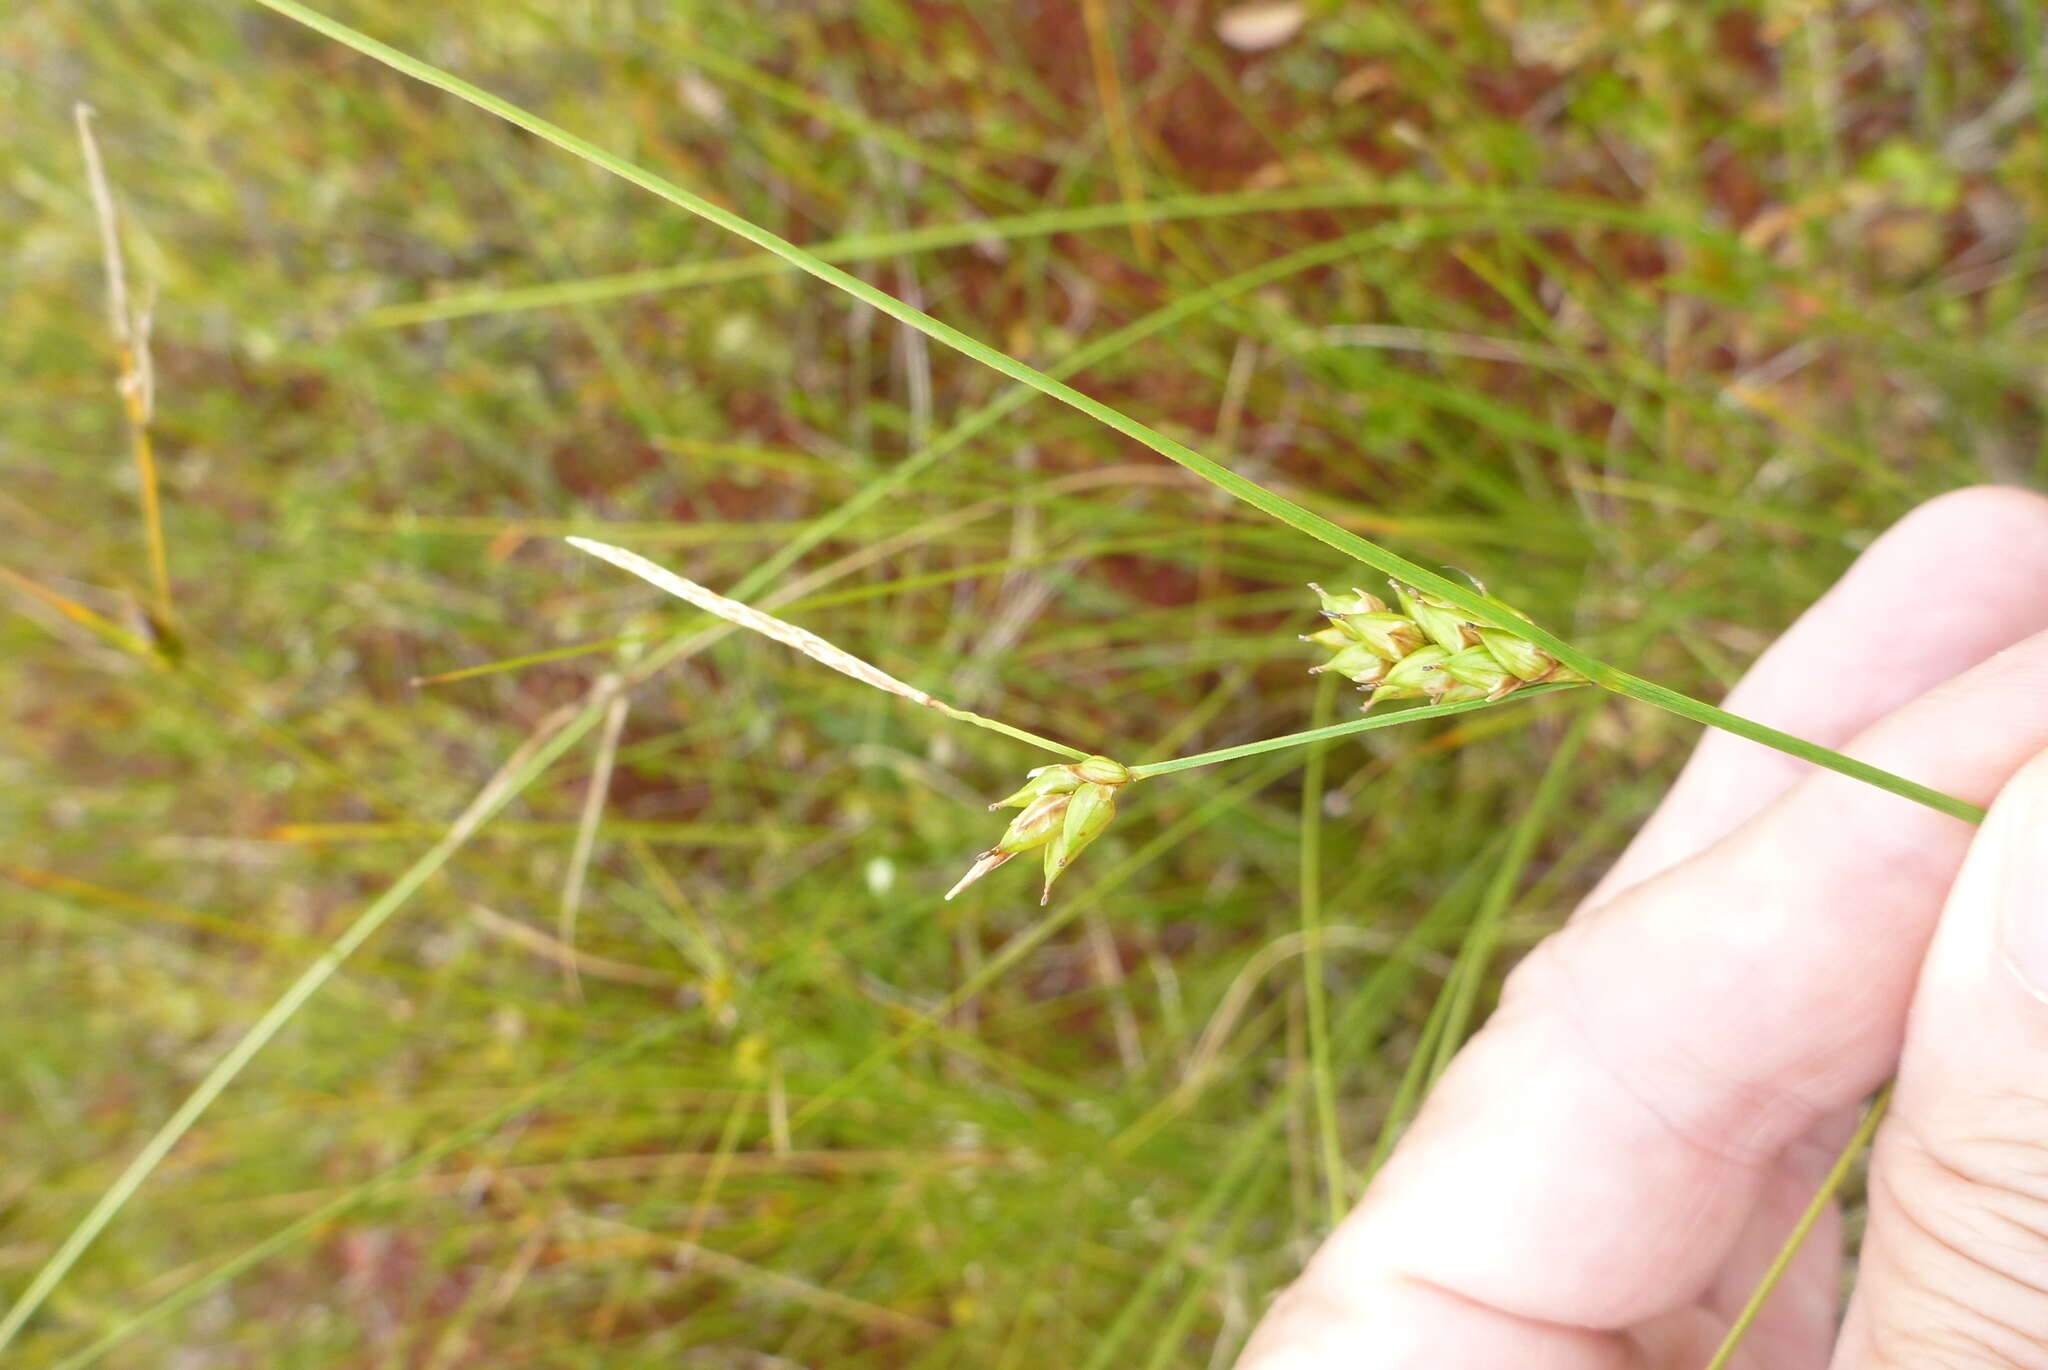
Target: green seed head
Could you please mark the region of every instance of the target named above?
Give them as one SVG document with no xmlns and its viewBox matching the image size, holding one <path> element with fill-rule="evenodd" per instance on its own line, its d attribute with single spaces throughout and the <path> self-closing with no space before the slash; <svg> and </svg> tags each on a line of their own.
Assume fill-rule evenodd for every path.
<svg viewBox="0 0 2048 1370">
<path fill-rule="evenodd" d="M 1056 837 L 1053 841 L 1048 842 L 1043 849 L 1042 869 L 1043 879 L 1041 907 L 1048 902 L 1050 889 L 1065 865 L 1065 844 Z"/>
<path fill-rule="evenodd" d="M 1391 582 L 1403 609 L 1433 643 L 1449 652 L 1456 652 L 1477 642 L 1476 632 L 1470 629 L 1463 615 L 1446 601 L 1418 589 Z"/>
<path fill-rule="evenodd" d="M 1555 658 L 1523 639 L 1501 629 L 1482 627 L 1477 630 L 1482 646 L 1500 666 L 1520 681 L 1527 683 L 1546 679 L 1559 666 Z"/>
<path fill-rule="evenodd" d="M 1133 778 L 1129 769 L 1109 757 L 1093 754 L 1072 767 L 1081 781 L 1091 784 L 1114 787 L 1128 783 Z"/>
<path fill-rule="evenodd" d="M 1066 813 L 1071 805 L 1073 794 L 1045 794 L 1031 801 L 1011 823 L 993 850 L 1015 854 L 1035 848 L 1049 841 L 1060 830 Z"/>
<path fill-rule="evenodd" d="M 1324 613 L 1333 617 L 1384 612 L 1388 606 L 1376 596 L 1355 587 L 1347 594 L 1333 594 L 1324 590 L 1318 585 L 1310 582 L 1309 587 L 1319 598 Z"/>
<path fill-rule="evenodd" d="M 1353 645 L 1358 639 L 1342 625 L 1342 621 L 1338 620 L 1327 627 L 1311 634 L 1301 635 L 1301 640 L 1337 650 Z"/>
<path fill-rule="evenodd" d="M 1378 683 L 1367 703 L 1367 707 L 1382 700 L 1408 698 L 1433 697 L 1432 688 L 1441 689 L 1442 673 L 1436 668 L 1451 655 L 1438 645 L 1430 644 L 1418 648 L 1391 667 L 1384 678 Z"/>
<path fill-rule="evenodd" d="M 1381 699 L 1425 698 L 1435 704 L 1499 699 L 1523 685 L 1547 682 L 1580 682 L 1584 678 L 1512 629 L 1479 624 L 1440 595 L 1397 582 L 1391 582 L 1399 607 L 1395 612 L 1361 589 L 1336 596 L 1312 584 L 1332 625 L 1302 639 L 1334 650 L 1332 657 L 1310 673 L 1336 672 L 1369 689 L 1366 709 Z M 1527 615 L 1487 594 L 1475 579 L 1480 598 L 1505 622 L 1531 622 Z"/>
<path fill-rule="evenodd" d="M 1421 626 L 1409 618 L 1388 611 L 1348 616 L 1338 621 L 1343 629 L 1390 664 L 1401 659 L 1425 643 L 1425 634 Z"/>
<path fill-rule="evenodd" d="M 1039 798 L 1048 795 L 1069 794 L 1083 782 L 1075 765 L 1052 765 L 1036 769 L 1025 785 L 1011 795 L 990 805 L 990 810 L 1007 807 L 1022 808 Z"/>
<path fill-rule="evenodd" d="M 1461 686 L 1474 693 L 1459 696 L 1497 699 L 1514 689 L 1522 682 L 1504 667 L 1484 646 L 1474 646 L 1449 655 L 1436 667 L 1439 677 L 1455 684 L 1447 685 L 1438 693 L 1439 702 L 1457 702 L 1450 698 L 1456 688 Z"/>
<path fill-rule="evenodd" d="M 1093 755 L 1076 762 L 1051 765 L 1032 770 L 1028 783 L 990 808 L 1021 808 L 995 846 L 982 853 L 965 877 L 946 895 L 948 899 L 1016 855 L 1035 849 L 1043 849 L 1048 893 L 1053 880 L 1099 835 L 1116 813 L 1114 794 L 1137 778 L 1129 768 L 1107 756 Z"/>
<path fill-rule="evenodd" d="M 1341 650 L 1323 665 L 1311 668 L 1310 673 L 1334 672 L 1360 684 L 1369 685 L 1379 682 L 1388 672 L 1390 663 L 1364 643 L 1352 643 Z"/>
<path fill-rule="evenodd" d="M 1053 881 L 1106 829 L 1116 814 L 1115 790 L 1112 786 L 1090 783 L 1077 790 L 1065 808 L 1060 834 L 1049 844 L 1045 860 L 1046 882 L 1040 903 L 1047 902 Z"/>
</svg>

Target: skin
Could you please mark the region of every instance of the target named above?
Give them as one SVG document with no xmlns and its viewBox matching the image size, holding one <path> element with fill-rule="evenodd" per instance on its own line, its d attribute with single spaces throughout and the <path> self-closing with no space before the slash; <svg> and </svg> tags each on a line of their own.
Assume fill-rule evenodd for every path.
<svg viewBox="0 0 2048 1370">
<path fill-rule="evenodd" d="M 2048 985 L 2048 498 L 1984 487 L 1938 498 L 1895 525 L 1756 665 L 1729 698 L 1733 709 L 1993 809 L 1982 830 L 1725 734 L 1709 733 L 1655 815 L 1568 925 L 1515 968 L 1494 1018 L 1464 1049 L 1369 1192 L 1266 1315 L 1238 1370 L 1696 1370 L 1705 1364 L 1847 1137 L 1864 1100 L 1896 1072 L 1897 1093 L 1872 1157 L 1869 1224 L 1847 1320 L 1839 1318 L 1842 1233 L 1832 1213 L 1815 1231 L 1734 1361 L 1751 1370 L 2048 1367 L 2048 1004 L 2021 977 Z"/>
</svg>

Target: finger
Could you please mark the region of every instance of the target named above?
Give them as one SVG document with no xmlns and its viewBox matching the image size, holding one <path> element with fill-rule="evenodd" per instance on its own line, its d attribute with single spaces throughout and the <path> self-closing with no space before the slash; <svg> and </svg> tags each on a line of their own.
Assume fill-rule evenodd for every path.
<svg viewBox="0 0 2048 1370">
<path fill-rule="evenodd" d="M 1827 747 L 1837 748 L 1885 714 L 2016 641 L 2048 626 L 2048 499 L 2008 487 L 1978 487 L 1955 492 L 1923 504 L 1878 538 L 1833 588 L 1778 639 L 1727 697 L 1726 708 Z M 1588 908 L 1708 847 L 1806 774 L 1806 764 L 1760 744 L 1709 730 L 1657 811 L 1583 905 Z M 1939 594 L 1939 612 L 1927 612 L 1931 590 Z"/>
<path fill-rule="evenodd" d="M 1960 491 L 1923 505 L 1879 537 L 1831 590 L 1779 639 L 1729 696 L 1728 708 L 1835 747 L 1883 713 L 2048 623 L 2048 500 L 2011 488 L 1985 487 Z M 1728 734 L 1710 731 L 1650 823 L 1586 902 L 1587 908 L 1708 846 L 1799 778 L 1800 762 Z M 1856 1123 L 1852 1107 L 1787 1152 L 1769 1179 L 1703 1306 L 1723 1320 L 1710 1324 L 1711 1335 L 1742 1307 Z M 1749 1331 L 1746 1343 L 1764 1366 L 1818 1365 L 1836 1338 L 1840 1215 L 1828 1209 Z M 1943 585 L 1962 612 L 1945 612 L 1914 635 L 1911 655 L 1896 652 L 1898 606 L 1921 599 L 1930 584 Z M 1819 676 L 1850 680 L 1862 688 L 1842 693 L 1807 688 Z"/>
<path fill-rule="evenodd" d="M 2004 788 L 1954 887 L 1918 983 L 1892 1111 L 1882 1131 L 1870 1174 L 1871 1215 L 1854 1306 L 1835 1364 L 1843 1370 L 1910 1363 L 1968 1368 L 2048 1366 L 2048 753 L 2041 755 Z M 2037 684 L 2048 692 L 2048 671 Z"/>
<path fill-rule="evenodd" d="M 1913 978 L 1943 896 L 1973 832 L 1969 825 L 1825 771 L 1811 776 L 1713 849 L 1633 890 L 1543 944 L 1511 977 L 1500 1011 L 1453 1065 L 1394 1158 L 1303 1275 L 1304 1297 L 1324 1309 L 1387 1299 L 1417 1284 L 1455 1296 L 1464 1315 L 1438 1324 L 1442 1345 L 1427 1363 L 1448 1369 L 1490 1363 L 1463 1355 L 1465 1339 L 1520 1334 L 1548 1355 L 1560 1329 L 1620 1330 L 1674 1311 L 1707 1293 L 1783 1150 L 1829 1112 L 1853 1103 L 1891 1072 Z M 1884 720 L 1848 748 L 1864 760 L 1984 803 L 2023 760 L 2048 744 L 2048 634 L 2031 638 Z M 1371 1328 L 1358 1324 L 1353 1365 L 1380 1367 Z"/>
</svg>

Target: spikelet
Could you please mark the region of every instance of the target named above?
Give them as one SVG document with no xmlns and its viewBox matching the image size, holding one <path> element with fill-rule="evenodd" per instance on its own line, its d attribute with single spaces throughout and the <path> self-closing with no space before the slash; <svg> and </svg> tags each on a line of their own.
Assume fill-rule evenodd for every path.
<svg viewBox="0 0 2048 1370">
<path fill-rule="evenodd" d="M 1577 682 L 1584 678 L 1530 641 L 1508 629 L 1475 623 L 1452 603 L 1418 588 L 1390 581 L 1398 608 L 1361 589 L 1335 595 L 1311 583 L 1329 626 L 1302 638 L 1334 653 L 1310 673 L 1333 672 L 1354 681 L 1369 693 L 1364 708 L 1386 699 L 1421 698 L 1437 704 L 1499 699 L 1523 686 L 1546 682 Z M 1486 594 L 1482 586 L 1479 593 L 1507 619 L 1527 621 L 1527 616 Z"/>
<path fill-rule="evenodd" d="M 1044 904 L 1057 877 L 1097 838 L 1115 816 L 1117 791 L 1135 779 L 1129 769 L 1106 756 L 1090 756 L 1078 762 L 1041 767 L 1031 772 L 1024 787 L 989 806 L 991 810 L 1007 807 L 1022 809 L 995 846 L 981 853 L 965 876 L 944 896 L 948 899 L 1022 852 L 1039 849 L 1043 852 L 1044 885 L 1040 903 Z"/>
</svg>

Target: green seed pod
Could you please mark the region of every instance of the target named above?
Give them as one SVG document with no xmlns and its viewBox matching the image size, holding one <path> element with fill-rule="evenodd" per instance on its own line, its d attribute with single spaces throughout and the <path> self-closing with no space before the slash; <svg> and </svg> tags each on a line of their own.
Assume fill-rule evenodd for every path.
<svg viewBox="0 0 2048 1370">
<path fill-rule="evenodd" d="M 1342 620 L 1337 620 L 1330 626 L 1311 634 L 1301 635 L 1300 640 L 1333 649 L 1338 650 L 1354 645 L 1358 639 L 1342 625 Z"/>
<path fill-rule="evenodd" d="M 1032 801 L 1011 823 L 994 850 L 1015 854 L 1038 847 L 1050 840 L 1061 828 L 1074 796 L 1070 794 L 1046 794 Z"/>
<path fill-rule="evenodd" d="M 1484 646 L 1475 646 L 1447 656 L 1437 667 L 1439 676 L 1476 693 L 1459 696 L 1498 699 L 1515 688 L 1522 682 L 1509 671 Z M 1439 692 L 1440 699 L 1447 699 L 1454 688 L 1448 686 Z"/>
<path fill-rule="evenodd" d="M 1075 764 L 1072 768 L 1081 780 L 1090 784 L 1115 787 L 1128 783 L 1132 777 L 1128 768 L 1106 756 L 1092 755 Z"/>
<path fill-rule="evenodd" d="M 1431 644 L 1420 647 L 1392 666 L 1373 692 L 1366 707 L 1385 699 L 1418 698 L 1432 695 L 1432 686 L 1441 688 L 1442 673 L 1436 669 L 1450 654 L 1440 646 Z"/>
<path fill-rule="evenodd" d="M 1535 682 L 1547 678 L 1558 666 L 1556 659 L 1527 641 L 1502 629 L 1482 627 L 1477 630 L 1482 646 L 1499 665 L 1523 683 Z"/>
<path fill-rule="evenodd" d="M 1060 834 L 1053 842 L 1046 858 L 1048 877 L 1041 903 L 1046 902 L 1053 881 L 1095 840 L 1114 818 L 1116 812 L 1115 789 L 1107 785 L 1087 784 L 1075 792 L 1066 808 Z"/>
<path fill-rule="evenodd" d="M 1449 652 L 1459 651 L 1477 642 L 1476 632 L 1470 631 L 1462 613 L 1437 596 L 1391 581 L 1403 609 L 1420 627 L 1429 640 Z"/>
<path fill-rule="evenodd" d="M 1008 807 L 1023 808 L 1042 795 L 1071 794 L 1082 782 L 1076 767 L 1069 765 L 1053 765 L 1036 769 L 1025 785 L 1014 793 L 990 805 L 991 810 Z"/>
<path fill-rule="evenodd" d="M 1308 587 L 1318 595 L 1324 613 L 1333 617 L 1342 617 L 1350 615 L 1384 613 L 1388 607 L 1385 602 L 1370 593 L 1354 587 L 1348 594 L 1332 594 L 1311 582 Z"/>
<path fill-rule="evenodd" d="M 1334 672 L 1361 684 L 1374 684 L 1384 678 L 1391 665 L 1364 643 L 1352 643 L 1322 665 L 1310 668 L 1310 674 Z"/>
<path fill-rule="evenodd" d="M 1347 633 L 1389 663 L 1398 661 L 1425 643 L 1424 630 L 1414 621 L 1399 614 L 1377 612 L 1347 616 L 1337 621 Z"/>
</svg>

